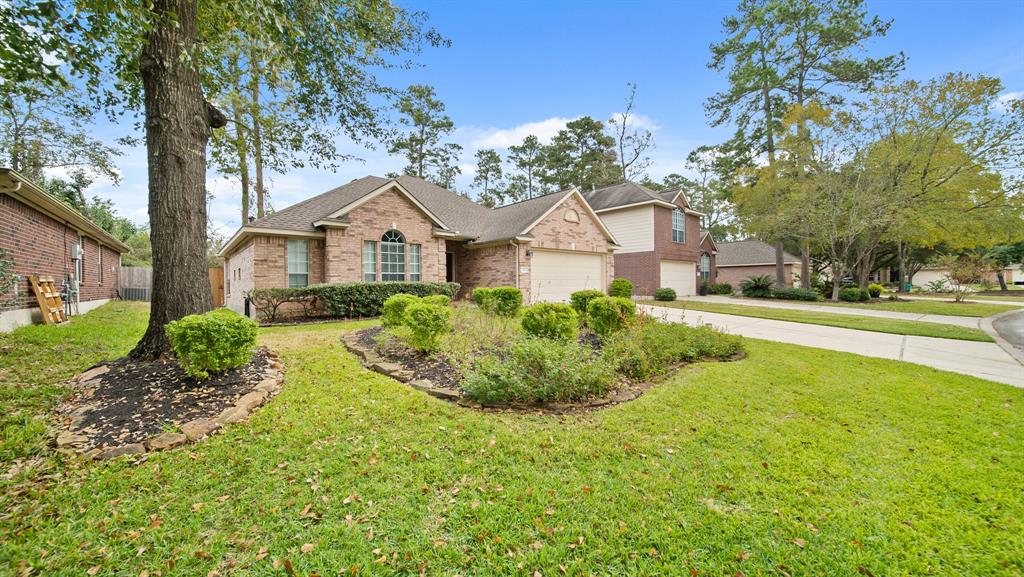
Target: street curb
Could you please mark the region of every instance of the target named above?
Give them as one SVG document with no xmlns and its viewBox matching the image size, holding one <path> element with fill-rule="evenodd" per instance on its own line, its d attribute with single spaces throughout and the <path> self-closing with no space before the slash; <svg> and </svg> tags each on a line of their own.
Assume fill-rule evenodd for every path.
<svg viewBox="0 0 1024 577">
<path fill-rule="evenodd" d="M 1018 314 L 1024 314 L 1024 309 L 1008 311 L 989 317 L 982 318 L 980 321 L 981 328 L 987 333 L 995 339 L 996 343 L 1014 359 L 1024 367 L 1024 352 L 1005 339 L 997 330 L 994 325 L 994 321 L 1001 319 L 1003 317 Z"/>
</svg>

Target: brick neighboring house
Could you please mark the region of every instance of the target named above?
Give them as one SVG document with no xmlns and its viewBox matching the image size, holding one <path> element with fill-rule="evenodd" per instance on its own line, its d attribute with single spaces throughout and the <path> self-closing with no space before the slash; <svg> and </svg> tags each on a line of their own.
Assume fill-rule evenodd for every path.
<svg viewBox="0 0 1024 577">
<path fill-rule="evenodd" d="M 631 280 L 636 296 L 651 297 L 657 288 L 667 287 L 675 290 L 679 297 L 696 294 L 701 280 L 705 278 L 713 279 L 716 259 L 714 241 L 700 229 L 701 213 L 691 209 L 688 201 L 681 191 L 656 192 L 632 181 L 584 193 L 587 200 L 622 245 L 614 254 L 616 275 Z"/>
<path fill-rule="evenodd" d="M 30 287 L 28 276 L 52 277 L 59 287 L 74 280 L 78 280 L 79 292 L 78 313 L 84 313 L 115 298 L 120 278 L 120 255 L 129 251 L 129 247 L 90 221 L 75 209 L 55 198 L 15 171 L 0 167 L 0 246 L 13 261 L 14 273 L 20 277 L 10 292 L 0 295 L 0 331 L 5 331 L 41 320 L 36 298 Z M 71 260 L 74 245 L 80 246 L 82 258 L 77 261 Z"/>
<path fill-rule="evenodd" d="M 614 271 L 612 252 L 617 246 L 615 239 L 576 188 L 495 209 L 491 209 L 421 179 L 405 175 L 393 180 L 369 175 L 241 226 L 219 253 L 225 260 L 225 305 L 243 312 L 246 293 L 252 289 L 307 286 L 320 283 L 408 281 L 460 282 L 464 294 L 478 286 L 516 286 L 522 289 L 526 302 L 567 300 L 571 292 L 589 287 L 605 291 Z"/>
<path fill-rule="evenodd" d="M 775 262 L 775 247 L 754 238 L 741 241 L 718 243 L 717 266 L 717 283 L 730 283 L 736 289 L 740 282 L 753 276 L 767 275 L 774 279 L 776 275 Z M 785 279 L 787 288 L 794 286 L 794 279 L 798 278 L 800 267 L 800 259 L 785 251 L 784 256 Z"/>
</svg>

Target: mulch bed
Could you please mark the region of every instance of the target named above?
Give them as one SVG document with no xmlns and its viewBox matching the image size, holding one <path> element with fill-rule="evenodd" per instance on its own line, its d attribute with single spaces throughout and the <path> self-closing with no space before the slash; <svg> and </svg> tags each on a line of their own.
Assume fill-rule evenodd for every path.
<svg viewBox="0 0 1024 577">
<path fill-rule="evenodd" d="M 162 434 L 168 434 L 191 422 L 210 421 L 210 434 L 222 425 L 213 423 L 218 416 L 236 406 L 243 397 L 246 413 L 259 404 L 254 402 L 252 392 L 262 402 L 277 391 L 281 380 L 280 363 L 275 354 L 258 347 L 250 363 L 200 381 L 188 375 L 172 360 L 139 362 L 124 358 L 98 365 L 82 375 L 73 392 L 58 408 L 58 419 L 65 436 L 58 435 L 58 448 L 67 445 L 79 452 L 143 444 Z M 277 384 L 273 388 L 266 382 L 271 379 Z M 63 442 L 71 437 L 74 442 Z"/>
</svg>

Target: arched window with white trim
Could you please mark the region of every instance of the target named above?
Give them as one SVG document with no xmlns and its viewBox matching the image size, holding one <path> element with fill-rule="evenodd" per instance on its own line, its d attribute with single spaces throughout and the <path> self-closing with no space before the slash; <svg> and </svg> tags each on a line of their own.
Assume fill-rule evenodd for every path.
<svg viewBox="0 0 1024 577">
<path fill-rule="evenodd" d="M 388 230 L 382 235 L 380 248 L 381 268 L 381 281 L 406 281 L 406 265 L 405 254 L 406 250 L 405 237 L 398 230 Z"/>
</svg>

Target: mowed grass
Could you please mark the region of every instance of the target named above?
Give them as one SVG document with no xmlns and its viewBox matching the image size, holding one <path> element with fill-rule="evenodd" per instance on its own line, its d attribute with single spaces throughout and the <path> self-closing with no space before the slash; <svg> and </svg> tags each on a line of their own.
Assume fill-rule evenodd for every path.
<svg viewBox="0 0 1024 577">
<path fill-rule="evenodd" d="M 0 567 L 15 575 L 31 566 L 33 575 L 196 575 L 629 575 L 1024 575 L 1024 390 L 919 366 L 749 339 L 746 360 L 690 366 L 636 401 L 586 415 L 565 417 L 477 412 L 438 400 L 365 369 L 339 344 L 340 333 L 369 323 L 334 323 L 263 330 L 261 342 L 282 352 L 288 370 L 284 391 L 250 419 L 198 445 L 152 456 L 136 467 L 124 462 L 84 464 L 55 458 L 0 485 Z"/>
<path fill-rule="evenodd" d="M 46 421 L 36 417 L 47 410 L 68 391 L 62 383 L 82 370 L 102 360 L 111 359 L 127 354 L 144 333 L 148 316 L 148 303 L 118 301 L 106 305 L 85 315 L 72 317 L 70 324 L 61 326 L 29 325 L 8 333 L 0 333 L 0 442 L 0 465 L 14 458 L 40 453 L 44 449 L 43 438 Z"/>
<path fill-rule="evenodd" d="M 985 317 L 1020 308 L 1013 305 L 1009 305 L 975 302 L 956 303 L 951 300 L 945 301 L 912 300 L 914 301 L 883 301 L 875 303 L 853 303 L 822 301 L 815 304 L 829 306 L 912 313 L 973 317 Z"/>
<path fill-rule="evenodd" d="M 982 330 L 939 323 L 913 321 L 841 314 L 834 314 L 794 309 L 773 308 L 690 300 L 669 302 L 648 301 L 644 304 L 655 306 L 665 306 L 674 308 L 811 324 L 903 335 L 911 335 L 985 342 L 995 342 L 992 338 Z"/>
<path fill-rule="evenodd" d="M 969 295 L 968 301 L 1020 301 L 1019 307 L 1024 307 L 1024 288 L 1020 289 L 1012 289 L 1003 295 Z M 940 300 L 948 302 L 952 302 L 952 297 L 949 295 L 938 294 L 916 293 L 913 298 L 922 298 Z"/>
</svg>

